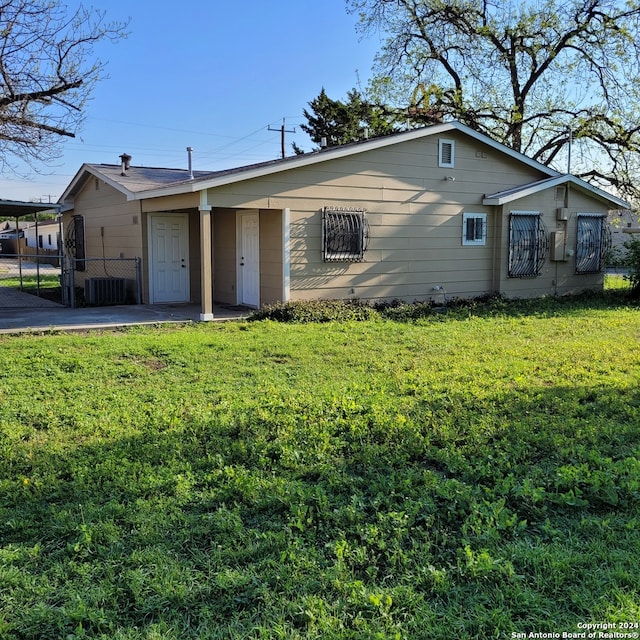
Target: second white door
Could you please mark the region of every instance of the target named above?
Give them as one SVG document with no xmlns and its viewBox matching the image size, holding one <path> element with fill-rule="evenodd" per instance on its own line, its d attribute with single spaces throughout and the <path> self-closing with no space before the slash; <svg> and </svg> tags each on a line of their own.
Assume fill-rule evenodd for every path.
<svg viewBox="0 0 640 640">
<path fill-rule="evenodd" d="M 238 229 L 239 233 L 238 252 L 238 303 L 246 306 L 259 307 L 260 303 L 260 273 L 259 228 L 259 216 L 257 212 L 241 212 L 239 216 Z"/>
</svg>

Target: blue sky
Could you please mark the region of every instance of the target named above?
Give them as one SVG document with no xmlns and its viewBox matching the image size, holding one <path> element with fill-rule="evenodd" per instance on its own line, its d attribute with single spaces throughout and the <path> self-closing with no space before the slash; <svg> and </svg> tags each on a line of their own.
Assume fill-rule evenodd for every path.
<svg viewBox="0 0 640 640">
<path fill-rule="evenodd" d="M 123 152 L 133 156 L 133 165 L 187 167 L 187 146 L 193 146 L 194 170 L 227 168 L 280 157 L 280 133 L 267 130 L 269 126 L 279 128 L 284 117 L 287 130 L 295 127 L 298 133 L 286 135 L 288 155 L 293 141 L 308 151 L 313 146 L 300 128 L 303 110 L 324 86 L 330 98 L 344 98 L 351 87 L 366 86 L 375 54 L 381 43 L 375 39 L 361 40 L 356 32 L 357 16 L 348 14 L 344 0 L 280 0 L 272 3 L 261 0 L 189 0 L 169 5 L 150 0 L 94 0 L 90 5 L 106 11 L 110 20 L 131 20 L 128 38 L 116 44 L 101 43 L 95 53 L 107 63 L 108 78 L 98 85 L 87 108 L 85 126 L 76 138 L 65 143 L 62 157 L 54 165 L 27 180 L 7 175 L 0 177 L 0 199 L 56 201 L 83 162 L 116 163 Z"/>
</svg>

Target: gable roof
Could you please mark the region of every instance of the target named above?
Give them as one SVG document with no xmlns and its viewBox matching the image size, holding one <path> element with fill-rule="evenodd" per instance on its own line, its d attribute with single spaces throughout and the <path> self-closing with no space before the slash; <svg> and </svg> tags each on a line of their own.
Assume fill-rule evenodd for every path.
<svg viewBox="0 0 640 640">
<path fill-rule="evenodd" d="M 564 174 L 558 176 L 530 183 L 506 190 L 485 196 L 483 200 L 483 204 L 488 205 L 503 205 L 550 188 L 563 185 L 569 185 L 582 192 L 608 205 L 614 205 L 620 209 L 629 209 L 629 203 L 600 189 L 570 174 Z"/>
<path fill-rule="evenodd" d="M 308 153 L 219 171 L 194 171 L 192 179 L 186 169 L 131 167 L 123 173 L 121 165 L 84 164 L 58 201 L 62 204 L 75 196 L 91 175 L 101 179 L 125 195 L 128 200 L 192 193 L 237 182 L 266 176 L 296 168 L 305 167 L 402 143 L 457 131 L 488 146 L 520 163 L 539 171 L 548 178 L 533 184 L 542 184 L 549 180 L 566 178 L 562 174 L 456 121 L 452 121 L 343 145 L 331 147 Z M 570 175 L 572 180 L 587 186 L 589 192 L 609 202 L 610 195 Z M 509 197 L 506 192 L 487 197 L 487 199 Z M 553 185 L 549 184 L 540 188 L 548 188 Z M 618 198 L 615 203 L 623 203 Z M 629 207 L 624 203 L 623 209 Z"/>
</svg>

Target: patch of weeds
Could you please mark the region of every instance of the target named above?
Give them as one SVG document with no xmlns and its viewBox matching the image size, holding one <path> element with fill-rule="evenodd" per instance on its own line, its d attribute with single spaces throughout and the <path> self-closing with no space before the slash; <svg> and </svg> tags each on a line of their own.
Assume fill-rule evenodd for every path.
<svg viewBox="0 0 640 640">
<path fill-rule="evenodd" d="M 308 323 L 313 322 L 343 322 L 369 320 L 375 318 L 377 314 L 374 309 L 367 304 L 356 300 L 343 301 L 337 300 L 314 301 L 275 303 L 264 307 L 250 314 L 248 321 L 269 320 L 280 322 Z"/>
</svg>

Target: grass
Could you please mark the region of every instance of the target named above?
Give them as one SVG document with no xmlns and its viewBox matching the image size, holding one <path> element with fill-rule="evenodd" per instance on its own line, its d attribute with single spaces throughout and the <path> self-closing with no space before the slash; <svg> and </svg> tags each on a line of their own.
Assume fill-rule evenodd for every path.
<svg viewBox="0 0 640 640">
<path fill-rule="evenodd" d="M 60 287 L 60 275 L 42 275 L 38 276 L 34 275 L 23 275 L 22 282 L 18 276 L 4 277 L 0 277 L 0 286 L 9 287 L 20 288 L 21 286 L 25 289 L 37 289 L 38 285 L 42 288 L 51 288 Z"/>
<path fill-rule="evenodd" d="M 0 638 L 184 639 L 189 638 L 510 638 L 533 632 L 580 632 L 584 623 L 640 623 L 640 577 L 638 573 L 640 484 L 640 314 L 624 297 L 611 295 L 579 299 L 477 304 L 412 321 L 374 318 L 364 321 L 288 324 L 267 321 L 101 333 L 0 337 Z"/>
</svg>

